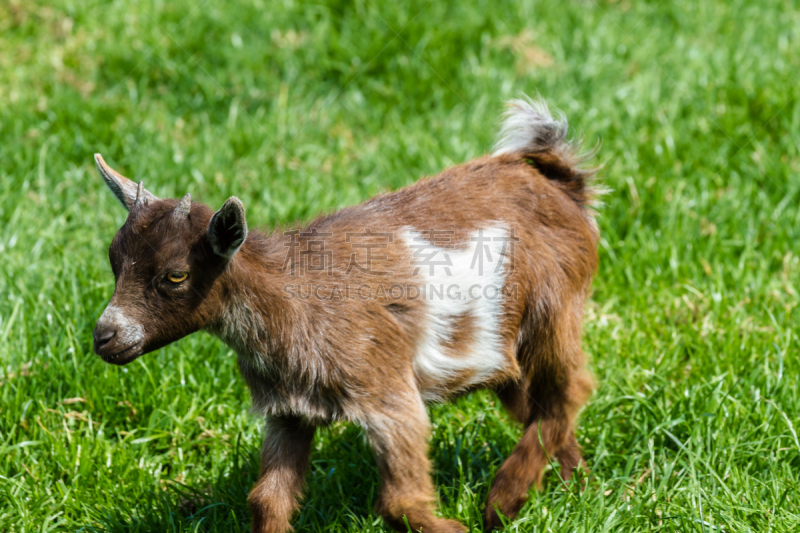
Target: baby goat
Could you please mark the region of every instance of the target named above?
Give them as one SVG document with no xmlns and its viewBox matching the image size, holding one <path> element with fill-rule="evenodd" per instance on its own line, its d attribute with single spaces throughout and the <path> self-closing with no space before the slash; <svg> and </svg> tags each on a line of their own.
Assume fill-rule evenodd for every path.
<svg viewBox="0 0 800 533">
<path fill-rule="evenodd" d="M 251 391 L 254 409 L 266 417 L 266 435 L 261 454 L 261 473 L 248 498 L 254 532 L 287 532 L 303 489 L 315 428 L 341 420 L 359 423 L 373 446 L 382 480 L 376 509 L 393 528 L 434 533 L 467 531 L 458 521 L 437 517 L 427 449 L 429 426 L 425 403 L 447 400 L 479 388 L 493 389 L 511 415 L 525 426 L 524 435 L 498 472 L 488 495 L 485 528 L 501 526 L 498 511 L 510 518 L 518 513 L 532 484 L 539 484 L 549 457 L 559 460 L 562 478 L 569 479 L 582 460 L 574 432 L 578 412 L 593 388 L 581 347 L 581 327 L 585 300 L 597 265 L 598 232 L 591 206 L 595 194 L 587 182 L 593 172 L 581 168 L 582 159 L 566 139 L 567 121 L 553 118 L 543 101 L 511 101 L 495 152 L 407 187 L 318 218 L 300 230 L 270 233 L 248 232 L 243 203 L 233 196 L 216 212 L 186 196 L 179 200 L 158 198 L 108 167 L 100 155 L 94 156 L 102 178 L 130 213 L 113 240 L 109 252 L 116 288 L 94 331 L 94 349 L 106 362 L 122 365 L 201 329 L 216 335 L 237 353 L 240 371 Z"/>
</svg>

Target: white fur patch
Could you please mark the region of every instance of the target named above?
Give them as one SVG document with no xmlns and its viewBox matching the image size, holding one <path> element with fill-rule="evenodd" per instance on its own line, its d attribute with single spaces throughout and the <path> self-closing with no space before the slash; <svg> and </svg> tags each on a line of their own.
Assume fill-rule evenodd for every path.
<svg viewBox="0 0 800 533">
<path fill-rule="evenodd" d="M 525 151 L 537 151 L 545 149 L 564 149 L 568 145 L 566 138 L 568 127 L 566 119 L 562 114 L 554 119 L 545 101 L 541 98 L 533 99 L 528 98 L 511 100 L 495 145 L 493 155 Z"/>
<path fill-rule="evenodd" d="M 421 384 L 423 398 L 427 401 L 439 400 L 452 391 L 449 385 L 454 379 L 459 380 L 458 390 L 482 382 L 508 369 L 509 364 L 499 328 L 503 311 L 505 280 L 513 243 L 509 241 L 509 233 L 501 227 L 490 227 L 473 233 L 466 249 L 458 250 L 437 247 L 427 240 L 425 235 L 409 229 L 403 237 L 407 245 L 414 253 L 415 281 L 422 288 L 422 299 L 426 301 L 427 313 L 424 332 L 414 359 L 414 370 Z M 454 337 L 454 320 L 466 314 L 471 316 L 472 340 L 465 353 L 453 354 L 445 345 Z M 457 376 L 469 374 L 467 382 Z"/>
<path fill-rule="evenodd" d="M 144 329 L 141 324 L 132 320 L 124 314 L 123 310 L 115 306 L 109 304 L 100 317 L 100 322 L 108 322 L 115 327 L 117 340 L 121 345 L 130 346 L 142 341 L 144 338 Z"/>
</svg>

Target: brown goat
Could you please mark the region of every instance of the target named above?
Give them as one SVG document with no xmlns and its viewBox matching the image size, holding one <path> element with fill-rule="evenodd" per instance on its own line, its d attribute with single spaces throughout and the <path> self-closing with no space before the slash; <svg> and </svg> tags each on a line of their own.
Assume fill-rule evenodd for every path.
<svg viewBox="0 0 800 533">
<path fill-rule="evenodd" d="M 584 304 L 597 263 L 598 232 L 591 207 L 595 195 L 587 182 L 591 174 L 566 139 L 567 121 L 553 118 L 542 101 L 512 101 L 495 152 L 404 188 L 318 218 L 300 230 L 270 233 L 248 232 L 243 204 L 233 196 L 216 212 L 186 196 L 182 200 L 160 199 L 109 168 L 98 154 L 95 158 L 101 176 L 130 213 L 108 250 L 117 287 L 94 332 L 94 349 L 106 362 L 121 365 L 203 328 L 220 338 L 238 354 L 239 369 L 250 389 L 255 410 L 266 417 L 266 435 L 261 454 L 261 476 L 249 495 L 253 532 L 287 532 L 303 489 L 315 428 L 341 419 L 361 424 L 374 450 L 382 479 L 377 509 L 391 527 L 429 533 L 466 531 L 461 523 L 434 515 L 435 497 L 426 450 L 430 427 L 424 403 L 446 400 L 478 388 L 492 388 L 512 415 L 526 427 L 523 437 L 498 472 L 488 496 L 485 528 L 501 526 L 498 511 L 510 518 L 518 513 L 532 484 L 539 484 L 549 456 L 560 461 L 562 478 L 569 479 L 582 458 L 574 434 L 576 416 L 593 389 L 580 342 Z"/>
</svg>

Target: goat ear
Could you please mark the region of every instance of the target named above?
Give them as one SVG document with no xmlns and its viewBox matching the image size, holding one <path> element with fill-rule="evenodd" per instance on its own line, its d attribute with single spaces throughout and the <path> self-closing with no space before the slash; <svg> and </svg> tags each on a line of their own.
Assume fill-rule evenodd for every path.
<svg viewBox="0 0 800 533">
<path fill-rule="evenodd" d="M 138 187 L 136 183 L 123 176 L 108 166 L 99 153 L 94 155 L 97 168 L 102 178 L 106 184 L 125 208 L 129 211 L 133 208 L 137 201 L 148 203 L 159 199 L 148 191 L 142 188 L 141 192 L 138 192 Z"/>
<path fill-rule="evenodd" d="M 214 214 L 209 223 L 206 234 L 214 252 L 218 255 L 227 259 L 231 259 L 243 244 L 248 232 L 244 207 L 241 201 L 235 197 L 231 197 L 224 204 L 221 209 Z"/>
</svg>

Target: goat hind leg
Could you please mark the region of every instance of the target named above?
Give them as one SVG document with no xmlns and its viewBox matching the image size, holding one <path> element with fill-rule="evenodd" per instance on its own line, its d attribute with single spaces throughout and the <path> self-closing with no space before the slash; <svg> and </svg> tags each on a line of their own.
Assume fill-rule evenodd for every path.
<svg viewBox="0 0 800 533">
<path fill-rule="evenodd" d="M 561 449 L 556 454 L 556 458 L 561 466 L 560 475 L 565 482 L 569 481 L 573 476 L 576 469 L 580 466 L 583 461 L 581 453 L 581 449 L 575 437 L 574 432 L 570 432 L 566 442 Z M 583 471 L 587 470 L 584 464 Z"/>
<path fill-rule="evenodd" d="M 567 422 L 559 418 L 544 418 L 530 424 L 512 453 L 498 470 L 491 488 L 487 503 L 485 529 L 489 531 L 502 526 L 498 511 L 508 518 L 514 518 L 527 500 L 527 492 L 532 485 L 540 485 L 544 467 L 548 464 L 548 458 L 553 458 L 561 450 L 567 439 L 568 430 Z"/>
<path fill-rule="evenodd" d="M 570 419 L 570 429 L 565 442 L 561 449 L 555 455 L 561 466 L 561 478 L 565 481 L 570 481 L 575 471 L 583 461 L 580 447 L 575 436 L 574 427 L 574 421 L 580 408 L 588 399 L 593 388 L 594 382 L 588 371 L 581 369 L 574 373 L 566 393 L 566 399 L 567 415 Z M 584 463 L 582 467 L 585 472 L 589 470 Z"/>
</svg>

